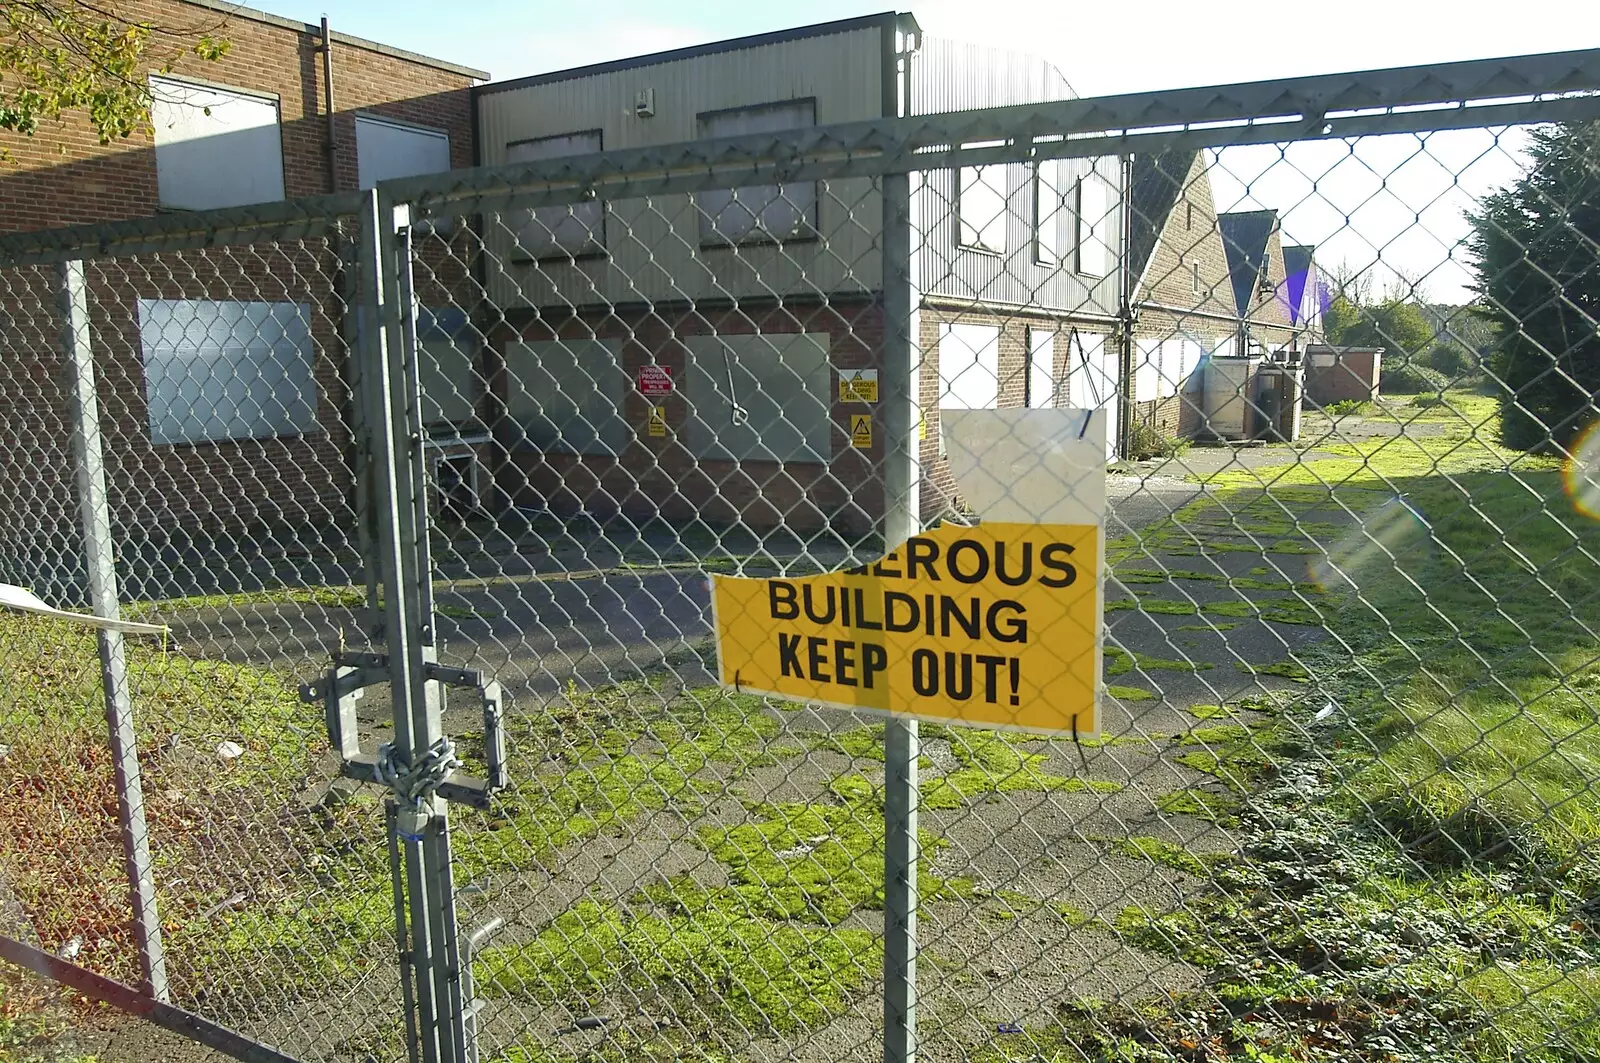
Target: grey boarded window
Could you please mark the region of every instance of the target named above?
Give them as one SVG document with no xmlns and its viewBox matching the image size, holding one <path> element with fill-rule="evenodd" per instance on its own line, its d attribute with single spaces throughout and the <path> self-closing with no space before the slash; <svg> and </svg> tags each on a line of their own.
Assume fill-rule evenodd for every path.
<svg viewBox="0 0 1600 1063">
<path fill-rule="evenodd" d="M 140 299 L 137 306 L 151 440 L 159 445 L 304 434 L 318 429 L 309 306 L 292 303 Z"/>
<path fill-rule="evenodd" d="M 593 455 L 615 455 L 626 446 L 631 432 L 621 413 L 627 387 L 619 340 L 569 339 L 509 343 L 504 355 L 508 377 L 507 413 L 523 430 L 525 444 L 542 450 Z"/>
<path fill-rule="evenodd" d="M 687 443 L 692 453 L 701 458 L 812 463 L 828 461 L 833 445 L 830 395 L 829 336 L 825 333 L 767 333 L 763 334 L 698 336 L 682 340 L 689 354 L 685 389 L 690 406 Z"/>
</svg>

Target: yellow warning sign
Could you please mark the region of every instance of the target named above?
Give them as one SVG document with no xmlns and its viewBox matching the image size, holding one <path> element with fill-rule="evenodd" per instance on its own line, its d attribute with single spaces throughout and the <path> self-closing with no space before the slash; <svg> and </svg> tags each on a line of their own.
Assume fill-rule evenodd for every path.
<svg viewBox="0 0 1600 1063">
<path fill-rule="evenodd" d="M 667 429 L 666 410 L 664 406 L 652 406 L 648 426 L 648 435 L 652 437 L 664 437 L 668 434 Z"/>
<path fill-rule="evenodd" d="M 879 402 L 879 371 L 875 369 L 841 369 L 839 373 L 839 402 L 854 402 L 875 403 Z"/>
<path fill-rule="evenodd" d="M 870 709 L 964 723 L 1094 735 L 1098 730 L 1096 691 L 1101 664 L 1097 525 L 995 524 L 948 526 L 912 538 L 875 564 L 819 576 L 792 579 L 712 578 L 720 679 L 729 688 L 858 709 Z"/>
<path fill-rule="evenodd" d="M 852 414 L 850 425 L 852 447 L 860 449 L 867 449 L 873 446 L 873 422 L 871 414 Z"/>
</svg>

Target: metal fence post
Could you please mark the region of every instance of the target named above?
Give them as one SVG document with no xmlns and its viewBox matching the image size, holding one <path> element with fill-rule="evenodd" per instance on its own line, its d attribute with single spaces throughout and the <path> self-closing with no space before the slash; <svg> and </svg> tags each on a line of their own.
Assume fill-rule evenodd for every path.
<svg viewBox="0 0 1600 1063">
<path fill-rule="evenodd" d="M 104 465 L 83 261 L 71 260 L 61 266 L 60 304 L 63 346 L 69 365 L 72 438 L 91 610 L 101 618 L 121 618 Z M 123 633 L 117 630 L 99 629 L 98 643 L 105 710 L 114 765 L 121 835 L 131 895 L 134 935 L 140 957 L 143 992 L 163 1004 L 169 1000 L 160 920 L 158 916 Z"/>
<path fill-rule="evenodd" d="M 912 222 L 909 176 L 896 173 L 883 179 L 883 289 L 884 545 L 887 550 L 919 531 L 919 420 L 918 369 L 913 331 Z M 886 1063 L 912 1063 L 916 1059 L 918 858 L 918 725 L 915 719 L 890 718 L 885 736 L 885 849 L 884 1056 Z"/>
<path fill-rule="evenodd" d="M 432 641 L 431 595 L 422 591 L 431 574 L 425 563 L 426 505 L 419 466 L 422 442 L 414 341 L 406 338 L 406 329 L 415 327 L 409 272 L 409 238 L 398 229 L 392 202 L 373 192 L 362 211 L 363 294 L 375 325 L 363 342 L 365 396 L 373 458 L 376 539 L 383 571 L 384 626 L 391 680 L 394 726 L 392 755 L 399 771 L 408 771 L 440 748 L 443 715 L 436 686 L 425 674 Z M 446 805 L 430 788 L 414 801 L 402 800 L 393 820 L 404 854 L 410 923 L 409 942 L 410 976 L 414 981 L 421 1058 L 428 1063 L 455 1063 L 465 1057 L 464 1024 Z"/>
</svg>

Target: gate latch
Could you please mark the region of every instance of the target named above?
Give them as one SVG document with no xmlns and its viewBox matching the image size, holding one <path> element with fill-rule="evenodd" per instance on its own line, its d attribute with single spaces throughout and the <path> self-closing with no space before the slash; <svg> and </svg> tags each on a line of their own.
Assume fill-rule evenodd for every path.
<svg viewBox="0 0 1600 1063">
<path fill-rule="evenodd" d="M 401 789 L 399 781 L 415 775 L 411 765 L 399 764 L 398 748 L 388 742 L 375 753 L 363 753 L 359 747 L 356 705 L 368 686 L 391 682 L 387 654 L 342 650 L 332 654 L 332 667 L 317 681 L 300 685 L 302 701 L 323 704 L 328 737 L 341 759 L 342 776 Z M 491 796 L 509 785 L 501 687 L 497 681 L 485 679 L 479 671 L 424 662 L 425 677 L 446 686 L 476 690 L 482 707 L 484 757 L 487 767 L 487 779 L 454 774 L 453 748 L 448 744 L 419 754 L 431 777 L 422 786 L 449 800 L 487 809 Z M 414 801 L 418 793 L 401 793 Z"/>
</svg>

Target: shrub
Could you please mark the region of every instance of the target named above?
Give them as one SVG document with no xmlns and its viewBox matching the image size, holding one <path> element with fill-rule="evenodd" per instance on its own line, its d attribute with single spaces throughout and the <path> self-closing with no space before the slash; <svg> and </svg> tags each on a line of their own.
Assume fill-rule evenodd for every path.
<svg viewBox="0 0 1600 1063">
<path fill-rule="evenodd" d="M 1363 414 L 1369 411 L 1372 403 L 1366 401 L 1354 399 L 1347 399 L 1334 402 L 1325 407 L 1326 412 L 1331 416 L 1338 417 Z"/>
<path fill-rule="evenodd" d="M 1480 359 L 1477 354 L 1454 342 L 1445 341 L 1436 344 L 1416 360 L 1422 364 L 1452 379 L 1461 378 L 1477 373 L 1480 368 Z"/>
<path fill-rule="evenodd" d="M 1394 364 L 1384 363 L 1381 369 L 1380 382 L 1380 392 L 1390 394 L 1439 393 L 1447 387 L 1449 380 L 1441 374 L 1413 359 L 1400 358 L 1395 360 Z"/>
<path fill-rule="evenodd" d="M 1186 450 L 1189 444 L 1187 440 L 1182 440 L 1169 436 L 1150 423 L 1134 423 L 1131 434 L 1128 460 L 1139 461 L 1155 458 L 1172 458 Z"/>
</svg>

